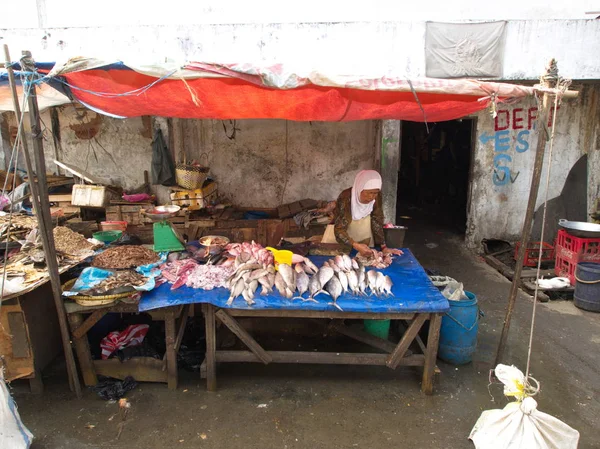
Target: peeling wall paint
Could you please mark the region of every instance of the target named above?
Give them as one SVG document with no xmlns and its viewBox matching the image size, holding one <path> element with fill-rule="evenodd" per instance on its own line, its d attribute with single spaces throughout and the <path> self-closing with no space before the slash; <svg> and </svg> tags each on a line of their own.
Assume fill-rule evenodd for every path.
<svg viewBox="0 0 600 449">
<path fill-rule="evenodd" d="M 498 238 L 510 240 L 518 240 L 521 232 L 529 193 L 537 140 L 536 111 L 537 106 L 533 100 L 511 105 L 499 105 L 496 120 L 486 111 L 477 114 L 477 130 L 472 178 L 470 215 L 468 219 L 467 244 L 477 248 L 483 238 Z M 560 194 L 567 176 L 571 168 L 583 154 L 588 154 L 588 209 L 590 213 L 600 188 L 600 110 L 598 103 L 600 83 L 572 87 L 581 91 L 577 100 L 565 100 L 558 109 L 548 200 Z M 544 202 L 549 148 L 548 143 L 536 208 Z"/>
</svg>

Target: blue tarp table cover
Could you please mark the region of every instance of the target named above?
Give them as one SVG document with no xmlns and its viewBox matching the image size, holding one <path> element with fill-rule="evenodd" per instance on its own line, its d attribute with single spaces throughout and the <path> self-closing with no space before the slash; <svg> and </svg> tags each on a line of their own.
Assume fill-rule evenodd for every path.
<svg viewBox="0 0 600 449">
<path fill-rule="evenodd" d="M 338 298 L 337 303 L 345 312 L 380 313 L 446 313 L 449 309 L 448 301 L 431 282 L 423 268 L 408 249 L 404 249 L 404 255 L 395 257 L 391 265 L 382 271 L 392 279 L 393 284 L 392 297 L 358 296 L 347 293 Z M 335 311 L 339 310 L 331 304 L 331 297 L 320 293 L 315 299 L 319 302 L 303 302 L 298 299 L 292 301 L 281 296 L 276 292 L 266 296 L 259 295 L 260 288 L 255 297 L 256 304 L 249 307 L 241 296 L 235 299 L 231 306 L 226 305 L 230 291 L 224 288 L 220 288 L 208 291 L 200 289 L 193 289 L 186 286 L 170 291 L 171 284 L 166 283 L 143 295 L 139 304 L 139 311 L 147 311 L 159 308 L 196 303 L 209 303 L 220 308 L 249 309 Z M 318 266 L 331 257 L 311 256 L 310 259 Z"/>
</svg>

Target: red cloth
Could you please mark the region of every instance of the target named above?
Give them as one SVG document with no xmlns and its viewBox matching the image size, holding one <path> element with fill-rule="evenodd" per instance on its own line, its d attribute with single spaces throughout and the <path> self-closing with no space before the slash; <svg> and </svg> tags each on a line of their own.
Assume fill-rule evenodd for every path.
<svg viewBox="0 0 600 449">
<path fill-rule="evenodd" d="M 97 95 L 83 90 L 113 94 L 123 93 L 144 87 L 158 79 L 132 70 L 114 69 L 92 69 L 63 75 L 69 84 L 78 87 L 72 89 L 73 96 L 84 103 L 105 112 L 124 117 L 134 117 L 148 115 L 182 118 L 211 119 L 285 119 L 299 121 L 346 121 L 376 119 L 395 119 L 422 122 L 446 121 L 466 116 L 486 108 L 490 100 L 472 95 L 433 93 L 419 93 L 418 98 L 425 112 L 425 117 L 416 101 L 412 92 L 376 90 L 363 90 L 344 87 L 327 87 L 310 84 L 291 89 L 279 89 L 261 86 L 242 78 L 199 78 L 183 80 L 168 79 L 160 81 L 144 92 L 136 95 L 116 96 Z"/>
<path fill-rule="evenodd" d="M 137 325 L 130 325 L 123 332 L 115 331 L 111 332 L 101 340 L 100 344 L 102 352 L 101 356 L 103 360 L 107 359 L 117 350 L 130 346 L 136 346 L 142 343 L 149 329 L 149 325 L 145 324 L 141 324 Z"/>
</svg>

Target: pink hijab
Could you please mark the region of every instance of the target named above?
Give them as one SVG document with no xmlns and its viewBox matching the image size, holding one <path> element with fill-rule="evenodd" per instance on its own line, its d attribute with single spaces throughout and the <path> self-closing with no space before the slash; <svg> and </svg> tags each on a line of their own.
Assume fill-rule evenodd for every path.
<svg viewBox="0 0 600 449">
<path fill-rule="evenodd" d="M 364 190 L 378 189 L 381 190 L 382 186 L 382 179 L 379 173 L 374 170 L 362 170 L 356 175 L 352 189 L 351 196 L 351 211 L 353 220 L 359 220 L 371 214 L 372 213 L 375 202 L 374 200 L 366 204 L 360 203 L 360 193 Z"/>
</svg>

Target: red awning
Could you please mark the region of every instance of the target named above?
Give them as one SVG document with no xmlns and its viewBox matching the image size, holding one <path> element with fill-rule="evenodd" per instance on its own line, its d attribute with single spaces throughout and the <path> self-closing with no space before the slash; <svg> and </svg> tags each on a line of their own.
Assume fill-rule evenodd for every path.
<svg viewBox="0 0 600 449">
<path fill-rule="evenodd" d="M 524 97 L 534 93 L 530 87 L 465 80 L 408 79 L 396 77 L 337 76 L 314 72 L 301 76 L 295 73 L 286 73 L 281 65 L 264 68 L 246 64 L 225 66 L 200 63 L 191 63 L 180 69 L 170 70 L 164 67 L 141 67 L 134 69 L 122 64 L 101 65 L 97 63 L 84 66 L 79 59 L 76 63 L 56 68 L 50 73 L 69 87 L 74 98 L 98 111 L 122 117 L 150 115 L 183 118 L 210 119 L 286 119 L 300 121 L 345 121 L 375 119 L 396 119 L 414 121 L 443 121 L 463 117 L 486 108 L 491 100 Z"/>
</svg>

